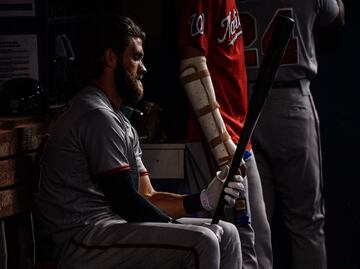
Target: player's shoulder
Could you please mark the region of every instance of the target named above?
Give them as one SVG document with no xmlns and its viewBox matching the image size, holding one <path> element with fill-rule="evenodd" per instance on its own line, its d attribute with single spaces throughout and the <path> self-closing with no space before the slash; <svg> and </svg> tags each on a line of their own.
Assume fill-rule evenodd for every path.
<svg viewBox="0 0 360 269">
<path fill-rule="evenodd" d="M 93 86 L 85 86 L 79 93 L 72 101 L 72 103 L 80 108 L 82 108 L 90 110 L 99 109 L 103 109 L 107 110 L 111 109 L 111 105 L 105 94 L 100 90 L 97 88 Z"/>
<path fill-rule="evenodd" d="M 100 125 L 103 122 L 107 122 L 117 120 L 118 118 L 105 94 L 94 86 L 85 86 L 70 102 L 72 112 L 72 116 L 84 122 L 95 122 Z"/>
</svg>

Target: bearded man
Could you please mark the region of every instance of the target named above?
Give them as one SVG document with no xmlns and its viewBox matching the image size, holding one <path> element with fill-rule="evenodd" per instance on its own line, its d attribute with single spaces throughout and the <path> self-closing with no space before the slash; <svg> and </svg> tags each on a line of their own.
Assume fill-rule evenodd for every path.
<svg viewBox="0 0 360 269">
<path fill-rule="evenodd" d="M 145 34 L 132 20 L 126 17 L 107 16 L 104 20 L 95 23 L 88 38 L 88 49 L 91 53 L 87 59 L 88 85 L 70 100 L 62 113 L 56 116 L 49 126 L 39 162 L 40 168 L 39 189 L 35 196 L 37 220 L 40 237 L 50 237 L 55 246 L 54 257 L 58 263 L 58 268 L 228 268 L 241 268 L 242 264 L 240 241 L 236 226 L 223 220 L 216 224 L 210 224 L 211 220 L 198 218 L 186 218 L 187 215 L 212 208 L 217 204 L 223 189 L 223 180 L 227 175 L 228 167 L 218 172 L 209 185 L 197 194 L 185 195 L 154 191 L 148 173 L 141 159 L 141 151 L 137 133 L 121 111 L 121 106 L 125 103 L 137 102 L 143 96 L 143 89 L 141 80 L 146 71 L 142 61 L 144 56 L 143 45 Z M 238 174 L 224 189 L 226 194 L 224 198 L 229 205 L 233 206 L 237 197 L 244 191 L 243 178 Z"/>
</svg>

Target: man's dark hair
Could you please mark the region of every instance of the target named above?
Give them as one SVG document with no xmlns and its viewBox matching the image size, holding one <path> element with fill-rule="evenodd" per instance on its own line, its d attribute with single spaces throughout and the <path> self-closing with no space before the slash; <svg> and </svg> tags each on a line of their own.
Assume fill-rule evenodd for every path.
<svg viewBox="0 0 360 269">
<path fill-rule="evenodd" d="M 130 18 L 113 15 L 107 15 L 100 18 L 91 18 L 88 26 L 86 32 L 83 42 L 85 41 L 83 55 L 82 64 L 84 79 L 87 80 L 98 77 L 104 71 L 104 64 L 101 58 L 106 48 L 111 48 L 115 53 L 122 54 L 129 44 L 130 38 L 131 37 L 139 38 L 145 42 L 145 34 L 139 26 L 133 22 Z"/>
</svg>

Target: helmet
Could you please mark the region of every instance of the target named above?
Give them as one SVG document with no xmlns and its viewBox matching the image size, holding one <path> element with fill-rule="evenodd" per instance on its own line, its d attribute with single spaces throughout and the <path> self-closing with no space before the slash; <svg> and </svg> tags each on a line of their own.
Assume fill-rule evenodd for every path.
<svg viewBox="0 0 360 269">
<path fill-rule="evenodd" d="M 45 112 L 45 93 L 43 88 L 41 88 L 38 81 L 31 78 L 24 77 L 22 78 L 17 78 L 11 79 L 3 83 L 0 87 L 0 115 L 28 114 L 41 114 Z"/>
</svg>

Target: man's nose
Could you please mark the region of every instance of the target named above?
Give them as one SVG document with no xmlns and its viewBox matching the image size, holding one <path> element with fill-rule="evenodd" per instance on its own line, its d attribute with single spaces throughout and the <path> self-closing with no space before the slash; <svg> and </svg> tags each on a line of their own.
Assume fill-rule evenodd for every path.
<svg viewBox="0 0 360 269">
<path fill-rule="evenodd" d="M 143 62 L 141 60 L 140 64 L 140 68 L 141 74 L 143 74 L 147 73 L 147 70 Z"/>
</svg>

